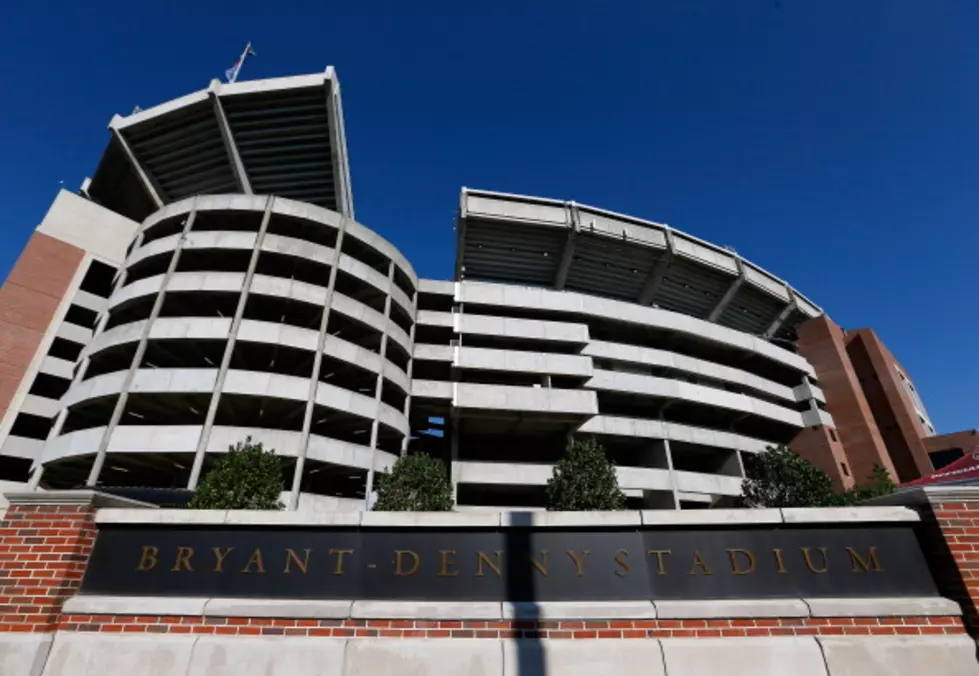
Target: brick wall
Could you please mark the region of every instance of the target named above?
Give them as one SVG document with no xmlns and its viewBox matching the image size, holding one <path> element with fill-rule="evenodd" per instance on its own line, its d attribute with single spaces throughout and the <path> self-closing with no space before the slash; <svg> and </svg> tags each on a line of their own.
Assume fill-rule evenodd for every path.
<svg viewBox="0 0 979 676">
<path fill-rule="evenodd" d="M 84 257 L 84 251 L 43 233 L 35 232 L 27 244 L 0 291 L 0 417 L 5 413 L 79 265 Z"/>
<path fill-rule="evenodd" d="M 660 620 L 643 619 L 539 621 L 519 620 L 489 621 L 477 620 L 357 619 L 305 619 L 283 618 L 109 615 L 62 615 L 58 630 L 139 633 L 202 634 L 409 638 L 477 638 L 500 639 L 519 638 L 548 639 L 617 639 L 785 636 L 895 636 L 950 635 L 967 633 L 960 618 L 948 616 L 907 617 L 752 618 Z"/>
<path fill-rule="evenodd" d="M 57 626 L 63 603 L 75 594 L 81 582 L 95 540 L 94 507 L 81 505 L 47 505 L 43 506 L 11 505 L 0 523 L 0 631 L 19 631 L 40 632 L 53 631 Z"/>
<path fill-rule="evenodd" d="M 814 368 L 820 386 L 826 397 L 827 409 L 833 419 L 847 458 L 851 477 L 843 477 L 838 467 L 830 475 L 837 483 L 848 484 L 864 482 L 871 476 L 873 466 L 878 463 L 886 467 L 893 478 L 897 475 L 848 355 L 842 329 L 823 315 L 800 324 L 797 328 L 799 351 Z M 806 458 L 806 447 L 796 450 Z"/>
<path fill-rule="evenodd" d="M 979 501 L 951 502 L 937 502 L 926 504 L 922 509 L 923 524 L 920 537 L 935 580 L 944 596 L 960 603 L 966 625 L 972 635 L 979 638 Z"/>
</svg>

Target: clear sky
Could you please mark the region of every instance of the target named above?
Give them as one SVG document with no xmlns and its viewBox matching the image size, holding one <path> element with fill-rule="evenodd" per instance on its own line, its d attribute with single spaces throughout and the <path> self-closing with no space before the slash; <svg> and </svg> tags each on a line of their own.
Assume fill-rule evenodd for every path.
<svg viewBox="0 0 979 676">
<path fill-rule="evenodd" d="M 357 218 L 399 246 L 423 276 L 449 278 L 454 252 L 453 218 L 461 186 L 570 199 L 666 223 L 741 253 L 798 288 L 845 328 L 874 327 L 916 381 L 940 433 L 979 426 L 979 278 L 976 267 L 979 231 L 979 2 L 972 0 L 645 0 L 344 1 L 70 2 L 7 2 L 0 25 L 0 271 L 4 276 L 60 185 L 75 190 L 94 169 L 107 140 L 109 118 L 202 88 L 232 64 L 248 39 L 259 54 L 245 65 L 242 80 L 314 72 L 334 64 L 342 82 Z"/>
</svg>

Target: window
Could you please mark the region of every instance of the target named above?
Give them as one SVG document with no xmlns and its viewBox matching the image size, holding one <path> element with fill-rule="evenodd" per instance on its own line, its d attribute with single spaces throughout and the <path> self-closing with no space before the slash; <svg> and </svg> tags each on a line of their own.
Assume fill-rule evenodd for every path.
<svg viewBox="0 0 979 676">
<path fill-rule="evenodd" d="M 840 465 L 843 472 L 844 476 L 848 477 L 850 476 L 848 468 L 846 464 L 847 463 L 841 462 Z"/>
<path fill-rule="evenodd" d="M 829 434 L 833 442 L 838 442 L 838 439 L 834 429 L 832 428 L 828 428 Z"/>
</svg>

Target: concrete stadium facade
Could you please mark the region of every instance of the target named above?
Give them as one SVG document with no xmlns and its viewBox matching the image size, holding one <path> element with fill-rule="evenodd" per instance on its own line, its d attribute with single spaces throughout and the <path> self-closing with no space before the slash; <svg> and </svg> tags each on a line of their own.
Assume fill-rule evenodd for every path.
<svg viewBox="0 0 979 676">
<path fill-rule="evenodd" d="M 733 505 L 740 493 L 745 457 L 774 443 L 821 444 L 827 457 L 845 458 L 813 366 L 795 349 L 795 328 L 823 311 L 784 282 L 734 253 L 667 226 L 571 202 L 463 189 L 456 223 L 457 255 L 454 281 L 419 279 L 407 258 L 377 232 L 355 221 L 338 82 L 330 68 L 322 75 L 220 85 L 111 122 L 111 144 L 82 196 L 62 192 L 38 232 L 70 232 L 84 215 L 86 241 L 63 241 L 102 266 L 101 295 L 86 294 L 87 326 L 69 321 L 87 267 L 77 266 L 6 409 L 0 453 L 31 463 L 33 486 L 54 488 L 131 485 L 192 489 L 217 455 L 249 435 L 282 455 L 289 506 L 306 510 L 363 509 L 377 473 L 386 471 L 401 453 L 426 451 L 448 462 L 459 509 L 541 508 L 550 470 L 573 434 L 596 435 L 618 467 L 620 483 L 634 507 L 673 509 Z M 38 372 L 59 378 L 47 397 L 33 393 Z M 39 417 L 28 437 L 17 434 L 20 414 Z M 74 348 L 55 358 L 45 352 L 58 336 Z"/>
</svg>

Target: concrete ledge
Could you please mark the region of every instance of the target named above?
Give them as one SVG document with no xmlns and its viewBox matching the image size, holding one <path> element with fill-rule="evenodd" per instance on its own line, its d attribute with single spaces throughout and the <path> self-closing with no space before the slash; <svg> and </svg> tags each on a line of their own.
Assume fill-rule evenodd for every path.
<svg viewBox="0 0 979 676">
<path fill-rule="evenodd" d="M 219 636 L 202 635 L 194 643 L 192 656 L 186 676 L 243 676 L 247 675 L 276 676 L 318 676 L 326 674 L 342 674 L 346 643 L 343 639 L 276 636 L 265 637 Z"/>
<path fill-rule="evenodd" d="M 679 526 L 761 524 L 775 524 L 783 522 L 782 510 L 776 509 L 719 509 L 715 510 L 691 510 L 685 511 L 663 510 L 642 510 L 641 515 L 643 526 Z"/>
<path fill-rule="evenodd" d="M 550 620 L 573 619 L 657 619 L 657 611 L 652 601 L 613 601 L 609 602 L 534 602 L 502 603 L 503 619 L 531 619 Z"/>
<path fill-rule="evenodd" d="M 674 638 L 662 640 L 666 673 L 670 676 L 700 676 L 717 673 L 732 676 L 826 676 L 826 670 L 820 647 L 814 637 L 761 637 L 757 638 Z M 840 675 L 849 673 L 841 670 Z"/>
<path fill-rule="evenodd" d="M 694 510 L 683 511 L 659 510 L 595 512 L 497 511 L 427 512 L 340 512 L 306 513 L 285 511 L 149 509 L 137 508 L 141 503 L 87 491 L 64 491 L 43 493 L 11 494 L 14 500 L 25 494 L 30 502 L 16 502 L 12 504 L 94 504 L 103 504 L 103 499 L 110 503 L 95 514 L 98 524 L 137 524 L 232 525 L 313 527 L 322 526 L 358 527 L 477 528 L 524 527 L 547 528 L 579 528 L 704 527 L 773 524 L 813 524 L 918 522 L 921 518 L 912 508 L 893 506 L 866 506 L 842 508 L 742 509 Z M 61 500 L 66 493 L 75 494 Z"/>
<path fill-rule="evenodd" d="M 54 506 L 59 505 L 76 506 L 140 508 L 142 510 L 156 510 L 158 506 L 127 498 L 120 497 L 92 490 L 62 490 L 60 491 L 20 491 L 4 493 L 4 496 L 11 506 L 19 505 L 38 506 Z"/>
<path fill-rule="evenodd" d="M 515 511 L 501 513 L 501 526 L 556 527 L 639 527 L 642 523 L 639 511 L 620 511 L 560 512 L 548 512 Z"/>
<path fill-rule="evenodd" d="M 961 616 L 961 607 L 954 601 L 940 597 L 903 598 L 894 597 L 890 598 L 822 598 L 804 599 L 810 609 L 811 617 L 868 617 L 891 616 Z"/>
<path fill-rule="evenodd" d="M 361 514 L 357 512 L 341 512 L 337 511 L 316 513 L 305 513 L 286 511 L 234 510 L 228 510 L 226 515 L 224 523 L 231 525 L 270 525 L 293 526 L 315 525 L 320 526 L 358 526 Z"/>
<path fill-rule="evenodd" d="M 800 508 L 782 509 L 783 519 L 786 524 L 799 523 L 825 523 L 829 524 L 842 523 L 901 522 L 915 522 L 920 521 L 920 516 L 912 509 L 905 507 L 871 506 L 863 506 L 848 508 Z"/>
<path fill-rule="evenodd" d="M 473 527 L 487 527 L 496 528 L 500 526 L 500 514 L 495 512 L 482 513 L 464 512 L 382 512 L 366 512 L 360 513 L 360 525 L 366 527 Z"/>
<path fill-rule="evenodd" d="M 196 637 L 190 634 L 135 634 L 88 632 L 70 632 L 60 631 L 55 634 L 53 645 L 43 672 L 44 676 L 113 676 L 120 675 L 187 676 Z"/>
<path fill-rule="evenodd" d="M 199 616 L 204 615 L 204 609 L 208 599 L 202 597 L 114 596 L 88 595 L 77 595 L 68 599 L 63 606 L 63 612 L 73 614 L 136 615 L 176 615 Z"/>
<path fill-rule="evenodd" d="M 658 640 L 607 639 L 594 641 L 543 640 L 539 641 L 520 639 L 502 641 L 504 666 L 501 676 L 665 676 L 662 648 Z M 719 669 L 713 673 L 726 673 Z"/>
<path fill-rule="evenodd" d="M 421 619 L 436 620 L 449 619 L 496 620 L 503 619 L 500 602 L 415 602 L 393 601 L 354 601 L 349 616 L 354 619 Z"/>
<path fill-rule="evenodd" d="M 722 600 L 700 601 L 655 601 L 656 615 L 659 619 L 759 618 L 784 617 L 807 617 L 811 614 L 808 605 L 801 599 L 768 599 L 764 600 Z"/>
<path fill-rule="evenodd" d="M 41 676 L 46 660 L 52 644 L 53 635 L 49 633 L 24 633 L 2 632 L 0 636 L 0 674 L 24 676 Z"/>
<path fill-rule="evenodd" d="M 327 670 L 308 672 L 310 676 L 314 673 L 320 676 L 339 674 L 346 676 L 503 676 L 503 653 L 500 641 L 458 638 L 446 641 L 419 639 L 390 640 L 365 638 L 347 641 L 342 672 Z M 526 672 L 525 676 L 530 676 L 532 672 Z"/>
<path fill-rule="evenodd" d="M 977 676 L 979 669 L 976 659 L 976 645 L 974 640 L 964 635 L 958 636 L 873 637 L 873 641 L 856 637 L 816 637 L 822 648 L 830 675 L 844 674 L 886 674 L 890 676 L 921 676 L 929 674 L 940 674 L 944 676 Z"/>
<path fill-rule="evenodd" d="M 205 602 L 202 615 L 214 617 L 251 617 L 325 619 L 345 619 L 351 616 L 351 601 L 345 600 L 285 600 L 234 598 L 212 598 Z"/>
</svg>

